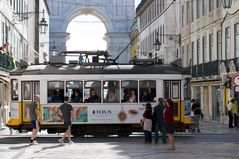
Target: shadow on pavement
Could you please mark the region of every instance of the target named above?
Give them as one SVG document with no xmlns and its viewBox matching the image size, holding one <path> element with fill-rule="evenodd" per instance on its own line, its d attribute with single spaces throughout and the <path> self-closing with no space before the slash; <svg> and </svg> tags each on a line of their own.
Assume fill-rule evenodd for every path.
<svg viewBox="0 0 239 159">
<path fill-rule="evenodd" d="M 41 150 L 35 151 L 35 153 L 38 153 L 45 150 L 57 148 L 65 146 L 60 144 L 58 145 L 45 147 L 42 147 Z"/>
<path fill-rule="evenodd" d="M 30 144 L 23 144 L 25 145 L 15 146 L 9 147 L 9 149 L 19 149 L 29 147 L 33 145 Z"/>
</svg>

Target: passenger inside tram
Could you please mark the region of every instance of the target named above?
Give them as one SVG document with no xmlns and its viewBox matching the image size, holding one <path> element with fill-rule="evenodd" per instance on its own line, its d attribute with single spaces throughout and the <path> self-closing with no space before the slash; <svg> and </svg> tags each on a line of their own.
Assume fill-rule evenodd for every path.
<svg viewBox="0 0 239 159">
<path fill-rule="evenodd" d="M 109 90 L 107 95 L 106 98 L 106 102 L 111 103 L 113 103 L 117 101 L 117 99 L 115 93 L 111 90 Z"/>
<path fill-rule="evenodd" d="M 128 89 L 124 89 L 123 93 L 124 91 L 124 95 L 122 101 L 123 102 L 129 102 L 130 96 L 130 90 Z"/>
<path fill-rule="evenodd" d="M 133 89 L 125 89 L 124 92 L 124 96 L 122 102 L 133 102 L 131 103 L 136 102 L 137 102 L 137 95 L 135 90 Z"/>
<path fill-rule="evenodd" d="M 149 91 L 145 89 L 143 92 L 142 96 L 141 97 L 141 102 L 148 102 L 153 101 L 152 97 Z"/>
<path fill-rule="evenodd" d="M 56 90 L 55 89 L 54 94 L 51 98 L 51 103 L 62 103 L 63 101 L 63 96 L 62 96 L 60 91 L 59 90 Z"/>
<path fill-rule="evenodd" d="M 137 98 L 136 91 L 133 89 L 132 88 L 130 95 L 129 102 L 133 102 L 131 103 L 136 102 L 137 102 Z"/>
<path fill-rule="evenodd" d="M 74 91 L 74 92 L 71 97 L 72 102 L 74 103 L 78 103 L 82 102 L 82 98 L 78 91 Z"/>
<path fill-rule="evenodd" d="M 93 89 L 90 89 L 90 97 L 84 101 L 87 103 L 99 103 L 100 101 L 100 99 L 96 93 L 97 92 Z"/>
</svg>

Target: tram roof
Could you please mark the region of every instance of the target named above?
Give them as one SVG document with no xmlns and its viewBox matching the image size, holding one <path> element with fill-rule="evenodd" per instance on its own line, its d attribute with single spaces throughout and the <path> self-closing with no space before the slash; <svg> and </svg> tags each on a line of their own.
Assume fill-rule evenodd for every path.
<svg viewBox="0 0 239 159">
<path fill-rule="evenodd" d="M 77 66 L 65 65 L 58 66 L 56 65 L 48 64 L 46 65 L 31 65 L 26 67 L 18 68 L 10 72 L 10 75 L 17 75 L 15 76 L 24 75 L 59 75 L 86 74 L 179 74 L 190 75 L 190 71 L 186 69 L 181 67 L 169 64 L 165 64 L 139 65 L 128 64 L 126 65 L 101 65 L 89 66 L 75 65 Z"/>
</svg>

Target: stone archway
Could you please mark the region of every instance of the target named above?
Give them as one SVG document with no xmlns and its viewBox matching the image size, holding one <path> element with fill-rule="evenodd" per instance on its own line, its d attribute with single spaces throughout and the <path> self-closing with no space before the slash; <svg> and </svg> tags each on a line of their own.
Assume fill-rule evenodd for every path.
<svg viewBox="0 0 239 159">
<path fill-rule="evenodd" d="M 107 50 L 111 56 L 111 58 L 115 58 L 127 45 L 130 41 L 129 33 L 134 20 L 135 13 L 134 6 L 134 0 L 73 0 L 70 1 L 66 0 L 60 0 L 56 1 L 52 0 L 49 0 L 49 4 L 51 12 L 50 21 L 50 50 L 53 45 L 53 41 L 55 41 L 55 45 L 57 48 L 58 52 L 66 50 L 66 42 L 69 37 L 69 33 L 65 32 L 70 21 L 74 18 L 78 16 L 83 14 L 87 14 L 95 16 L 101 20 L 104 24 L 107 31 L 105 36 L 107 44 Z M 130 48 L 128 48 L 123 55 L 119 58 L 118 62 L 128 62 L 130 58 Z"/>
</svg>

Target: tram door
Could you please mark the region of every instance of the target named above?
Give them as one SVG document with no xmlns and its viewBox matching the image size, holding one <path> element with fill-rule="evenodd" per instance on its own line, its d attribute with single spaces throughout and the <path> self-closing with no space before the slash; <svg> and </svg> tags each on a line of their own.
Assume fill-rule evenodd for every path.
<svg viewBox="0 0 239 159">
<path fill-rule="evenodd" d="M 21 95 L 22 107 L 22 116 L 23 122 L 30 122 L 29 115 L 29 110 L 28 108 L 30 104 L 31 104 L 34 99 L 35 94 L 36 95 L 40 95 L 40 82 L 38 81 L 23 81 L 21 85 L 22 90 L 21 93 L 22 97 Z"/>
<path fill-rule="evenodd" d="M 180 102 L 179 104 L 181 97 L 181 88 L 180 81 L 164 81 L 164 97 L 165 99 L 169 98 L 173 100 L 174 104 L 174 116 L 179 118 L 176 119 L 180 119 L 180 107 L 179 109 Z"/>
</svg>

